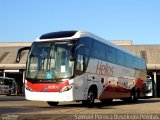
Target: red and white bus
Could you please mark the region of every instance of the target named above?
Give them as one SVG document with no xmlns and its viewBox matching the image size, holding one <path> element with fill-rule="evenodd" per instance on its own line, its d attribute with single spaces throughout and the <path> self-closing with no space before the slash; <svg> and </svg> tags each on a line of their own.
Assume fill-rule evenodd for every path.
<svg viewBox="0 0 160 120">
<path fill-rule="evenodd" d="M 139 97 L 145 96 L 146 72 L 146 65 L 144 60 L 132 54 L 126 50 L 119 47 L 95 35 L 88 32 L 80 31 L 62 31 L 60 32 L 56 32 L 45 34 L 41 36 L 33 42 L 31 47 L 23 48 L 19 49 L 17 56 L 17 62 L 21 61 L 20 60 L 20 55 L 23 50 L 30 49 L 27 60 L 26 65 L 25 95 L 27 100 L 46 101 L 49 105 L 53 106 L 58 104 L 58 102 L 65 101 L 82 101 L 83 104 L 90 107 L 93 106 L 95 98 L 103 102 L 107 102 L 117 98 L 120 99 L 133 101 L 137 101 Z"/>
</svg>

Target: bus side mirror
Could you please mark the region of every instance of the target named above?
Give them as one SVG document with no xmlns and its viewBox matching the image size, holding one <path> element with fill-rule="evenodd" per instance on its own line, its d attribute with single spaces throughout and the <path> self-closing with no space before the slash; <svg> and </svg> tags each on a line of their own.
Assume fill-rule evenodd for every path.
<svg viewBox="0 0 160 120">
<path fill-rule="evenodd" d="M 75 59 L 74 55 L 74 51 L 77 51 L 79 48 L 84 47 L 84 44 L 81 44 L 77 45 L 75 48 L 75 46 L 71 48 L 70 53 L 71 53 L 70 56 L 70 61 L 74 61 Z"/>
<path fill-rule="evenodd" d="M 26 50 L 30 50 L 31 47 L 22 47 L 24 48 L 20 48 L 17 52 L 16 61 L 18 64 L 20 62 L 20 58 L 22 51 Z"/>
</svg>

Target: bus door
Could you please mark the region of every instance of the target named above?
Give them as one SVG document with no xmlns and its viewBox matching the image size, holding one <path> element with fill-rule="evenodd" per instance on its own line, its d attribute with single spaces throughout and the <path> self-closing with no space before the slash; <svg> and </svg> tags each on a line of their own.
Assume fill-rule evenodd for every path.
<svg viewBox="0 0 160 120">
<path fill-rule="evenodd" d="M 75 83 L 74 81 L 75 88 L 74 91 L 74 99 L 77 100 L 85 100 L 87 97 L 88 92 L 87 91 L 88 84 L 87 77 L 84 73 L 83 75 L 78 76 L 74 78 Z"/>
</svg>

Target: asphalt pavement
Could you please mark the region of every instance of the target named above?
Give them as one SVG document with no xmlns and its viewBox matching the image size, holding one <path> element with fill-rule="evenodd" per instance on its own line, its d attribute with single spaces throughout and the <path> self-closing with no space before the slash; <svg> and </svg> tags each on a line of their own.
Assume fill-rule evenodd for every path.
<svg viewBox="0 0 160 120">
<path fill-rule="evenodd" d="M 59 104 L 57 105 L 59 106 L 50 107 L 46 102 L 36 101 L 31 101 L 25 100 L 24 96 L 10 96 L 0 95 L 0 119 L 5 120 L 62 120 L 60 119 L 67 120 L 95 120 L 93 119 L 100 120 L 106 120 L 104 119 L 111 120 L 119 120 L 123 119 L 127 120 L 140 120 L 138 119 L 145 120 L 160 120 L 160 98 L 140 99 L 138 103 L 126 103 L 120 100 L 115 100 L 110 104 L 105 104 L 107 105 L 102 104 L 98 101 L 96 101 L 95 105 L 93 108 L 89 108 L 82 106 L 81 102 L 63 102 Z"/>
</svg>

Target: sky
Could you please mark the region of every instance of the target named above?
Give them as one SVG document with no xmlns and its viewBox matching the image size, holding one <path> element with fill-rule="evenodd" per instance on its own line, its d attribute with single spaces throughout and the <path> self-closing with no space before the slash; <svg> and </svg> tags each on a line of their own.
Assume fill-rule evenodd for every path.
<svg viewBox="0 0 160 120">
<path fill-rule="evenodd" d="M 82 30 L 90 32 L 95 34 L 107 40 L 132 40 L 134 44 L 160 44 L 160 0 L 0 0 L 0 42 L 32 42 L 41 35 L 46 33 L 67 30 Z"/>
</svg>

